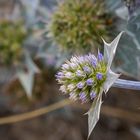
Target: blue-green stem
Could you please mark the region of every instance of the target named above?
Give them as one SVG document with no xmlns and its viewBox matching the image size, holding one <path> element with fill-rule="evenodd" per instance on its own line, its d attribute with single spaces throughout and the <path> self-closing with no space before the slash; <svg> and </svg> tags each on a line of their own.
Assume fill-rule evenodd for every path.
<svg viewBox="0 0 140 140">
<path fill-rule="evenodd" d="M 121 88 L 126 89 L 139 90 L 140 90 L 140 81 L 135 81 L 120 79 L 116 80 L 116 81 L 113 85 L 113 87 Z"/>
</svg>

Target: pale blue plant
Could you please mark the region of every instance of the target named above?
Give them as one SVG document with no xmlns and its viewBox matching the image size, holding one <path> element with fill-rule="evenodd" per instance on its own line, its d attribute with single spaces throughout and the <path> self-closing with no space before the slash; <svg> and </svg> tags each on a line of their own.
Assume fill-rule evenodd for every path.
<svg viewBox="0 0 140 140">
<path fill-rule="evenodd" d="M 90 109 L 87 114 L 88 114 L 88 124 L 89 130 L 88 137 L 89 137 L 99 118 L 100 110 L 102 102 L 102 95 L 104 91 L 106 93 L 118 78 L 121 75 L 115 73 L 110 69 L 116 50 L 118 43 L 122 34 L 122 31 L 110 44 L 106 43 L 103 39 L 104 45 L 104 55 L 100 52 L 98 52 L 98 54 L 97 58 L 92 54 L 84 55 L 86 56 L 81 56 L 77 57 L 77 56 L 72 57 L 69 61 L 62 65 L 60 72 L 57 73 L 56 76 L 58 83 L 61 84 L 60 90 L 64 93 L 69 95 L 70 99 L 76 100 L 80 100 L 83 103 L 90 102 L 88 101 L 93 101 L 92 105 Z"/>
<path fill-rule="evenodd" d="M 56 76 L 58 83 L 61 85 L 60 88 L 61 91 L 66 94 L 69 94 L 69 98 L 75 101 L 79 100 L 83 103 L 85 103 L 91 101 L 92 105 L 88 112 L 85 114 L 88 114 L 88 139 L 99 118 L 101 105 L 102 103 L 102 96 L 103 92 L 107 93 L 107 92 L 112 86 L 114 87 L 130 89 L 140 90 L 140 82 L 118 79 L 120 75 L 121 74 L 114 73 L 110 68 L 117 49 L 118 43 L 123 32 L 122 32 L 110 43 L 106 43 L 103 38 L 104 46 L 104 55 L 98 51 L 98 55 L 97 58 L 92 54 L 77 57 L 77 56 L 72 57 L 69 61 L 62 65 L 60 72 L 57 73 Z"/>
</svg>

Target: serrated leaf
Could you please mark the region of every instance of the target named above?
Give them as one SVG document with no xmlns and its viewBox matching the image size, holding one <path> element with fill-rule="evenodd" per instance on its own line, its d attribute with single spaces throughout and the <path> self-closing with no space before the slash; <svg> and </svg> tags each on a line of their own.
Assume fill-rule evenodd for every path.
<svg viewBox="0 0 140 140">
<path fill-rule="evenodd" d="M 102 90 L 97 97 L 98 98 L 94 98 L 96 99 L 94 100 L 90 109 L 87 113 L 88 115 L 88 138 L 89 138 L 92 132 L 92 131 L 97 123 L 99 119 L 101 106 L 102 102 Z"/>
<path fill-rule="evenodd" d="M 104 46 L 104 55 L 105 61 L 107 62 L 107 66 L 109 70 L 110 68 L 115 55 L 116 51 L 120 38 L 121 37 L 123 32 L 122 32 L 110 43 L 106 43 L 104 39 L 103 38 Z"/>
<path fill-rule="evenodd" d="M 123 32 L 122 32 L 110 43 L 106 43 L 103 39 L 104 45 L 104 56 L 105 60 L 107 63 L 107 78 L 103 86 L 103 89 L 105 93 L 106 93 L 113 84 L 118 78 L 120 75 L 113 72 L 110 68 L 115 55 L 116 51 L 120 38 L 121 37 Z"/>
</svg>

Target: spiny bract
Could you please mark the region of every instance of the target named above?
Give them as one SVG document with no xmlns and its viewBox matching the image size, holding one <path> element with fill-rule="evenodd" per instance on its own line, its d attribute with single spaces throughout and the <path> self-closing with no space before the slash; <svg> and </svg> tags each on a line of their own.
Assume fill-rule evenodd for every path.
<svg viewBox="0 0 140 140">
<path fill-rule="evenodd" d="M 97 58 L 92 54 L 87 55 L 78 57 L 72 57 L 69 62 L 68 60 L 65 64 L 62 65 L 60 72 L 57 73 L 56 76 L 58 83 L 61 84 L 60 90 L 64 93 L 69 95 L 71 99 L 75 100 L 79 99 L 84 103 L 94 99 L 99 93 L 101 88 L 103 84 L 106 79 L 106 75 L 107 67 L 106 63 L 104 60 L 103 55 L 99 52 L 98 51 L 98 56 Z"/>
<path fill-rule="evenodd" d="M 48 25 L 48 36 L 53 38 L 55 42 L 59 45 L 64 49 L 69 48 L 67 49 L 72 49 L 77 50 L 80 48 L 85 50 L 86 49 L 88 50 L 92 48 L 90 47 L 98 46 L 102 42 L 100 38 L 101 35 L 104 38 L 108 38 L 108 29 L 107 21 L 110 20 L 106 18 L 105 13 L 105 7 L 103 3 L 103 2 L 96 0 L 65 0 L 59 4 L 55 12 L 52 14 L 50 22 Z"/>
</svg>

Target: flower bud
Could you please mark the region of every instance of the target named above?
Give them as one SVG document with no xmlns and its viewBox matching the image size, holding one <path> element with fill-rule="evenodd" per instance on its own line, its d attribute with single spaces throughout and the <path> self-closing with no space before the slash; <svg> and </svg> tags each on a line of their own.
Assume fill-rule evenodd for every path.
<svg viewBox="0 0 140 140">
<path fill-rule="evenodd" d="M 80 51 L 84 49 L 88 50 L 92 48 L 93 46 L 97 46 L 101 44 L 102 43 L 100 38 L 98 37 L 101 36 L 104 38 L 109 38 L 109 32 L 108 28 L 112 26 L 107 25 L 107 21 L 110 20 L 110 14 L 107 15 L 104 4 L 101 2 L 97 0 L 67 0 L 63 1 L 60 1 L 58 6 L 54 12 L 51 16 L 50 20 L 47 27 L 48 37 L 50 37 L 50 33 L 53 39 L 62 49 L 66 50 L 66 48 L 74 51 L 77 50 L 78 52 L 80 47 Z"/>
<path fill-rule="evenodd" d="M 63 93 L 65 93 L 69 94 L 71 100 L 72 99 L 76 100 L 78 99 L 84 103 L 88 101 L 92 100 L 97 96 L 98 92 L 95 92 L 100 90 L 106 79 L 106 74 L 107 66 L 105 62 L 102 54 L 100 52 L 100 56 L 102 56 L 102 61 L 96 61 L 98 59 L 92 54 L 87 55 L 78 57 L 72 57 L 72 59 L 71 59 L 64 64 L 62 66 L 61 70 L 56 76 L 58 83 L 62 85 L 60 89 Z M 71 64 L 72 66 L 75 60 L 77 67 L 75 67 L 75 69 L 71 70 Z M 96 67 L 92 65 L 93 60 L 97 62 L 96 63 Z"/>
</svg>

